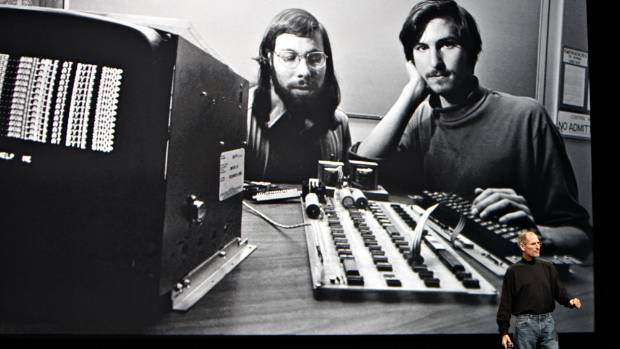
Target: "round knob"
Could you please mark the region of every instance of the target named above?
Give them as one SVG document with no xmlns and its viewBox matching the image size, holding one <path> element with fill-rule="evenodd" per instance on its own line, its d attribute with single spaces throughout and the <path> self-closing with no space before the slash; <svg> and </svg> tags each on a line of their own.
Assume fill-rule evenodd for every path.
<svg viewBox="0 0 620 349">
<path fill-rule="evenodd" d="M 188 200 L 189 208 L 191 220 L 194 222 L 199 223 L 203 222 L 206 216 L 206 205 L 204 201 L 200 200 L 194 195 L 189 195 Z"/>
</svg>

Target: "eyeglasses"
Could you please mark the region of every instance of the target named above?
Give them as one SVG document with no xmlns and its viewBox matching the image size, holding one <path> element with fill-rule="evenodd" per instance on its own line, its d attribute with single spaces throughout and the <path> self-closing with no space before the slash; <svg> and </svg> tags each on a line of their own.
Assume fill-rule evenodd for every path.
<svg viewBox="0 0 620 349">
<path fill-rule="evenodd" d="M 320 69 L 326 65 L 326 61 L 328 56 L 323 52 L 309 52 L 304 55 L 300 55 L 293 51 L 282 51 L 273 53 L 278 56 L 284 67 L 288 69 L 293 69 L 297 68 L 302 58 L 304 58 L 309 69 Z"/>
</svg>

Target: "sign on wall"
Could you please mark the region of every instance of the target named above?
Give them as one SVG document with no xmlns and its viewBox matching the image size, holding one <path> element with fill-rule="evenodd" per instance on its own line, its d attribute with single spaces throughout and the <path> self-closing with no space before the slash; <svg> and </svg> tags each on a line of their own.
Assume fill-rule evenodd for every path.
<svg viewBox="0 0 620 349">
<path fill-rule="evenodd" d="M 566 136 L 585 139 L 590 139 L 590 115 L 586 114 L 577 113 L 564 111 L 560 110 L 558 113 L 557 126 L 562 134 Z"/>
<path fill-rule="evenodd" d="M 559 106 L 557 121 L 557 125 L 561 133 L 566 136 L 583 139 L 590 139 L 590 100 L 589 81 L 588 58 L 588 52 L 571 48 L 563 47 L 560 79 L 560 87 Z"/>
</svg>

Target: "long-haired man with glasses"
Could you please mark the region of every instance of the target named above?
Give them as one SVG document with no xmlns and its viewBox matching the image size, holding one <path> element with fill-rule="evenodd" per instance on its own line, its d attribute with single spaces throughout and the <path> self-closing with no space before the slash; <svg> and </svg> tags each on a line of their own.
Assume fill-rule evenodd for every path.
<svg viewBox="0 0 620 349">
<path fill-rule="evenodd" d="M 259 48 L 258 62 L 260 67 L 257 85 L 250 93 L 248 120 L 248 153 L 246 157 L 246 178 L 284 183 L 298 183 L 316 175 L 318 160 L 347 161 L 347 155 L 351 142 L 347 115 L 337 108 L 340 101 L 340 90 L 335 75 L 330 42 L 326 30 L 313 15 L 302 9 L 287 9 L 276 15 L 266 30 Z"/>
</svg>

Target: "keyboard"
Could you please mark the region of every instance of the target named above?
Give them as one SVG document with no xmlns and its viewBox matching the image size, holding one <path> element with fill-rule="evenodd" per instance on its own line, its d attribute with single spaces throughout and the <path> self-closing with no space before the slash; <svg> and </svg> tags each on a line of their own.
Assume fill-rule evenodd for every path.
<svg viewBox="0 0 620 349">
<path fill-rule="evenodd" d="M 498 222 L 496 218 L 484 219 L 471 213 L 471 202 L 453 193 L 423 191 L 421 206 L 426 207 L 436 204 L 440 204 L 430 217 L 431 221 L 441 229 L 437 229 L 447 237 L 462 217 L 465 224 L 461 234 L 471 243 L 461 244 L 462 250 L 497 274 L 503 275 L 507 266 L 521 260 L 520 251 L 517 246 L 517 238 L 520 232 L 529 228 L 515 224 L 507 224 Z M 562 278 L 570 278 L 570 266 L 584 263 L 571 255 L 554 255 L 541 255 L 541 259 L 551 262 L 556 268 Z M 546 252 L 543 245 L 543 254 Z"/>
</svg>

